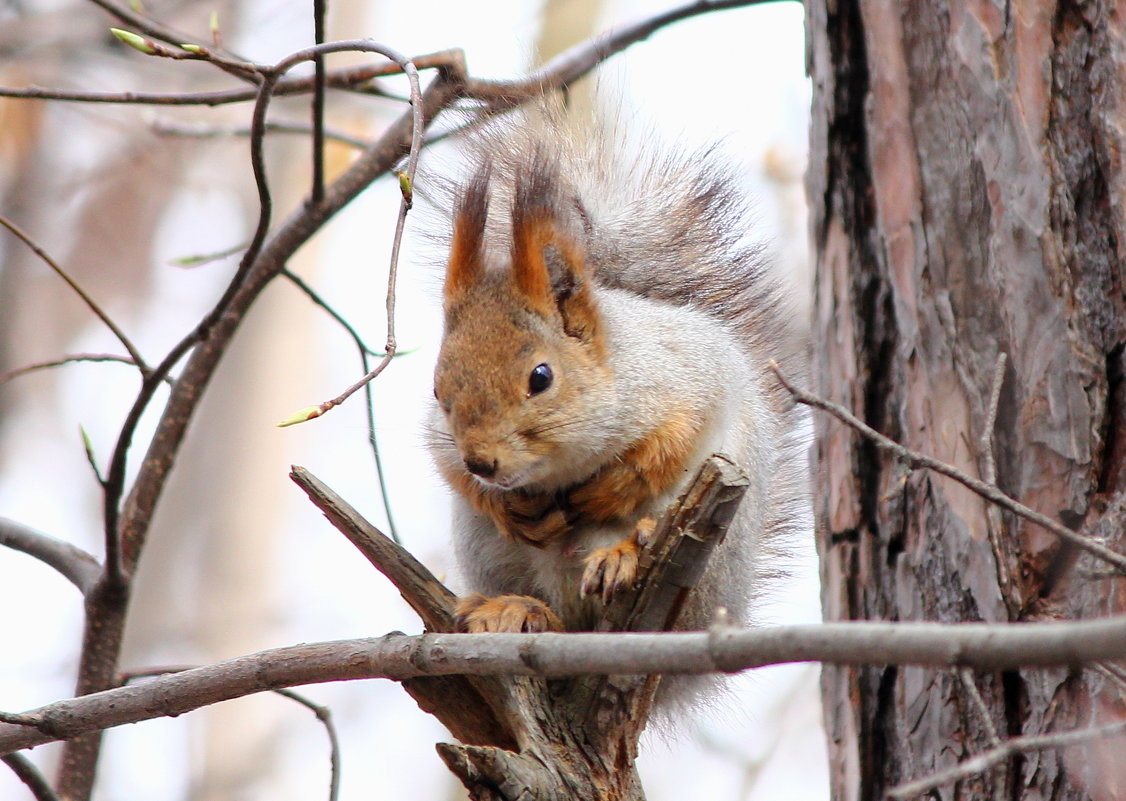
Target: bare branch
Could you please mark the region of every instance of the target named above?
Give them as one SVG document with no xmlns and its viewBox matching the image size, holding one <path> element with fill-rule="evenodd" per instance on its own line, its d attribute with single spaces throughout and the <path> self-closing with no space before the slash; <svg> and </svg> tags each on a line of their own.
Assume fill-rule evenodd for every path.
<svg viewBox="0 0 1126 801">
<path fill-rule="evenodd" d="M 170 93 L 120 92 L 98 92 L 58 89 L 32 86 L 20 88 L 0 86 L 0 97 L 57 101 L 137 105 L 176 106 L 213 106 L 255 101 L 258 95 L 257 87 L 205 92 Z M 328 71 L 326 75 L 327 87 L 380 97 L 389 96 L 381 88 L 364 86 L 374 78 L 402 73 L 402 68 L 393 62 Z M 412 58 L 417 69 L 445 68 L 463 69 L 463 58 L 460 51 L 448 50 Z M 309 93 L 313 90 L 314 77 L 284 78 L 278 81 L 273 94 L 277 96 L 289 96 Z"/>
<path fill-rule="evenodd" d="M 1098 542 L 1072 530 L 1016 501 L 993 485 L 971 477 L 953 466 L 907 448 L 876 431 L 858 419 L 844 407 L 808 393 L 795 387 L 784 377 L 776 363 L 772 363 L 771 367 L 778 379 L 797 401 L 829 413 L 870 440 L 878 447 L 893 453 L 905 462 L 911 470 L 923 468 L 951 478 L 987 500 L 1054 533 L 1059 537 L 1126 573 L 1126 556 L 1117 553 Z"/>
<path fill-rule="evenodd" d="M 969 696 L 986 732 L 990 745 L 996 746 L 1000 744 L 1000 740 L 993 722 L 991 713 L 982 696 L 976 684 L 975 678 L 972 670 L 966 667 L 958 669 L 958 675 L 963 687 Z"/>
<path fill-rule="evenodd" d="M 51 786 L 30 760 L 18 753 L 9 753 L 0 758 L 28 788 L 36 801 L 59 801 Z"/>
<path fill-rule="evenodd" d="M 329 740 L 330 748 L 330 765 L 331 775 L 328 797 L 329 801 L 337 801 L 339 796 L 340 776 L 340 744 L 330 707 L 317 704 L 306 697 L 292 690 L 286 689 L 277 689 L 275 693 L 301 704 L 313 712 L 317 719 L 324 727 Z"/>
<path fill-rule="evenodd" d="M 1007 359 L 1007 355 L 1003 352 L 998 355 L 994 370 L 986 417 L 979 443 L 979 450 L 984 461 L 983 478 L 987 484 L 996 484 L 996 478 L 995 455 L 993 449 L 993 439 L 1001 393 L 1004 381 Z"/>
<path fill-rule="evenodd" d="M 324 118 L 326 83 L 324 53 L 318 53 L 314 58 L 314 86 L 311 106 L 312 144 L 312 156 L 311 203 L 316 204 L 323 202 L 325 177 L 324 172 L 324 154 L 325 122 Z M 314 43 L 319 46 L 325 43 L 325 28 L 326 0 L 313 0 Z"/>
<path fill-rule="evenodd" d="M 902 784 L 888 792 L 888 798 L 894 801 L 903 801 L 926 793 L 934 789 L 983 772 L 1020 753 L 1069 747 L 1089 740 L 1113 737 L 1126 733 L 1126 720 L 1110 724 L 1079 730 L 1013 738 L 996 747 L 968 759 L 949 769 L 937 772 L 921 779 Z"/>
<path fill-rule="evenodd" d="M 265 651 L 137 684 L 56 702 L 24 714 L 38 727 L 0 725 L 0 754 L 127 723 L 174 715 L 253 693 L 311 683 L 378 678 L 400 681 L 421 676 L 535 675 L 553 677 L 605 674 L 734 672 L 766 665 L 812 661 L 846 664 L 966 665 L 984 670 L 1075 665 L 1126 658 L 1126 615 L 1087 621 L 1023 624 L 961 624 L 849 622 L 749 630 L 724 627 L 707 632 L 492 634 L 390 634 L 383 637 L 299 645 Z"/>
<path fill-rule="evenodd" d="M 95 363 L 118 363 L 133 366 L 138 366 L 132 358 L 113 354 L 93 353 L 69 354 L 58 359 L 30 364 L 9 370 L 0 374 L 0 384 L 33 372 L 54 368 L 76 363 L 90 362 Z M 165 381 L 169 384 L 173 382 L 166 377 Z"/>
<path fill-rule="evenodd" d="M 101 566 L 92 555 L 72 544 L 56 539 L 8 518 L 0 517 L 0 544 L 38 559 L 59 572 L 86 595 L 97 580 L 101 572 Z"/>
<path fill-rule="evenodd" d="M 615 54 L 647 38 L 660 29 L 687 18 L 710 12 L 760 5 L 779 0 L 695 0 L 662 13 L 644 18 L 575 46 L 557 56 L 538 70 L 523 78 L 511 81 L 501 81 L 470 79 L 466 81 L 466 96 L 489 102 L 501 107 L 514 105 L 572 83 Z"/>
<path fill-rule="evenodd" d="M 150 126 L 155 133 L 163 135 L 199 138 L 240 137 L 249 137 L 252 129 L 248 126 L 231 125 L 227 126 L 197 125 L 187 125 L 158 119 Z M 264 127 L 266 133 L 310 135 L 314 132 L 313 127 L 307 123 L 282 121 L 267 121 Z M 371 146 L 371 142 L 351 135 L 341 129 L 325 126 L 322 133 L 326 140 L 332 140 L 356 149 L 363 150 Z"/>
<path fill-rule="evenodd" d="M 346 331 L 361 353 L 373 356 L 380 357 L 385 355 L 369 347 L 350 322 L 345 318 L 324 298 L 303 279 L 286 267 L 280 273 L 289 280 L 317 306 L 327 313 Z"/>
<path fill-rule="evenodd" d="M 72 289 L 86 305 L 110 330 L 126 350 L 143 375 L 147 373 L 149 369 L 143 358 L 126 335 L 68 273 L 27 234 L 13 222 L 0 214 L 0 223 L 19 239 Z"/>
</svg>

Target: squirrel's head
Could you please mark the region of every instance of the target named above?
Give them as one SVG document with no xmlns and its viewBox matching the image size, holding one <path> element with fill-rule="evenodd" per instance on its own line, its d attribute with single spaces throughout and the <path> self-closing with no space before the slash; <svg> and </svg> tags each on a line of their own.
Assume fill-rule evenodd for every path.
<svg viewBox="0 0 1126 801">
<path fill-rule="evenodd" d="M 445 331 L 435 375 L 435 395 L 465 469 L 483 483 L 506 490 L 535 484 L 554 485 L 580 467 L 597 445 L 589 441 L 598 398 L 610 382 L 597 308 L 586 271 L 585 256 L 576 239 L 565 232 L 552 165 L 539 158 L 528 175 L 517 176 L 512 212 L 511 248 L 505 263 L 487 264 L 486 243 L 489 197 L 489 171 L 482 170 L 467 187 L 457 206 L 444 294 Z"/>
</svg>

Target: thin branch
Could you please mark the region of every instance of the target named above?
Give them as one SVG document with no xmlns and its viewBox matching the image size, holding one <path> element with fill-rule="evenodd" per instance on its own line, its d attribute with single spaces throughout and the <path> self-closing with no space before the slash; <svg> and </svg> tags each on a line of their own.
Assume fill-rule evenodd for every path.
<svg viewBox="0 0 1126 801">
<path fill-rule="evenodd" d="M 369 347 L 349 321 L 340 314 L 330 303 L 299 276 L 291 271 L 288 267 L 284 267 L 280 274 L 289 280 L 317 306 L 327 313 L 343 328 L 353 341 L 361 353 L 382 358 L 385 354 L 376 351 Z"/>
<path fill-rule="evenodd" d="M 926 777 L 899 785 L 888 792 L 888 798 L 894 801 L 903 801 L 929 792 L 937 788 L 983 772 L 1020 753 L 1069 747 L 1094 739 L 1108 738 L 1126 733 L 1126 720 L 1110 724 L 1079 730 L 1013 738 L 990 750 L 983 752 L 948 769 L 936 772 Z"/>
<path fill-rule="evenodd" d="M 248 137 L 251 133 L 250 127 L 234 125 L 227 126 L 187 125 L 169 121 L 157 120 L 150 126 L 155 133 L 163 135 L 199 138 L 240 137 Z M 326 126 L 323 130 L 324 139 L 337 142 L 359 150 L 364 150 L 371 146 L 372 142 L 349 134 L 342 129 Z M 313 127 L 307 123 L 282 121 L 270 121 L 265 124 L 264 129 L 266 133 L 309 135 L 313 134 Z"/>
<path fill-rule="evenodd" d="M 148 36 L 173 45 L 193 42 L 194 38 L 191 34 L 178 31 L 111 0 L 89 0 L 123 23 Z M 212 51 L 209 55 L 215 56 L 216 62 L 225 65 L 233 63 L 242 64 L 246 61 L 236 54 L 225 51 Z"/>
<path fill-rule="evenodd" d="M 144 376 L 149 369 L 143 358 L 130 340 L 117 325 L 97 304 L 66 271 L 27 234 L 12 221 L 0 214 L 0 223 L 19 239 L 72 289 L 86 305 L 110 330 L 123 346 Z"/>
<path fill-rule="evenodd" d="M 36 801 L 60 801 L 48 782 L 31 761 L 21 754 L 17 753 L 9 753 L 0 758 L 28 788 Z"/>
<path fill-rule="evenodd" d="M 957 673 L 964 689 L 969 696 L 981 721 L 990 745 L 995 746 L 1000 744 L 1000 739 L 995 728 L 990 711 L 977 687 L 973 671 L 967 667 L 960 667 Z"/>
<path fill-rule="evenodd" d="M 324 172 L 324 141 L 325 137 L 324 122 L 326 81 L 325 76 L 325 54 L 319 53 L 314 57 L 314 86 L 311 106 L 312 132 L 312 177 L 311 202 L 318 205 L 323 201 L 325 177 Z M 319 46 L 325 43 L 325 28 L 326 0 L 313 0 L 314 42 Z"/>
<path fill-rule="evenodd" d="M 97 580 L 101 572 L 101 566 L 93 556 L 77 546 L 51 537 L 23 524 L 5 517 L 0 517 L 0 545 L 19 551 L 35 558 L 56 570 L 77 587 L 82 594 L 86 595 Z"/>
<path fill-rule="evenodd" d="M 69 354 L 58 359 L 30 364 L 9 370 L 0 374 L 0 385 L 14 379 L 35 372 L 76 363 L 118 363 L 133 366 L 138 366 L 132 358 L 113 354 L 93 353 Z M 170 386 L 173 382 L 165 376 L 165 380 Z"/>
<path fill-rule="evenodd" d="M 983 478 L 986 483 L 996 484 L 996 477 L 995 456 L 993 446 L 993 440 L 1000 399 L 1001 391 L 1003 386 L 1008 355 L 1003 352 L 998 355 L 994 370 L 986 417 L 979 443 L 979 450 L 984 460 Z"/>
<path fill-rule="evenodd" d="M 842 664 L 905 664 L 939 666 L 966 665 L 984 670 L 1075 665 L 1126 658 L 1126 616 L 1062 623 L 1000 624 L 958 624 L 849 622 L 746 630 L 727 626 L 707 632 L 491 634 L 390 634 L 383 637 L 299 645 L 269 650 L 141 683 L 59 701 L 24 714 L 39 727 L 0 725 L 0 754 L 123 724 L 180 714 L 208 705 L 262 691 L 322 682 L 379 678 L 400 681 L 420 676 L 534 675 L 552 677 L 605 674 L 734 672 L 774 664 L 814 661 Z"/>
<path fill-rule="evenodd" d="M 324 727 L 329 740 L 330 748 L 330 772 L 329 801 L 337 801 L 339 796 L 340 774 L 340 744 L 330 708 L 316 703 L 295 691 L 287 689 L 276 689 L 275 693 L 294 701 L 311 710 Z"/>
<path fill-rule="evenodd" d="M 258 88 L 182 93 L 98 92 L 29 86 L 25 87 L 0 87 L 0 97 L 57 101 L 139 105 L 174 106 L 216 106 L 234 103 L 255 101 L 258 96 Z M 327 87 L 380 97 L 387 97 L 387 93 L 377 87 L 363 87 L 366 83 L 377 77 L 401 74 L 403 69 L 393 61 L 374 65 L 354 67 L 326 72 Z M 464 68 L 461 51 L 449 50 L 416 57 L 412 59 L 418 69 L 445 68 L 457 70 Z M 313 76 L 280 79 L 274 90 L 274 96 L 291 96 L 312 92 L 315 80 Z"/>
<path fill-rule="evenodd" d="M 659 14 L 647 17 L 579 44 L 558 55 L 538 70 L 518 80 L 502 81 L 471 79 L 466 80 L 465 96 L 490 102 L 502 108 L 523 102 L 530 96 L 538 96 L 570 84 L 613 55 L 647 38 L 660 29 L 687 18 L 715 11 L 728 10 L 781 1 L 779 0 L 694 0 Z"/>
<path fill-rule="evenodd" d="M 412 206 L 411 195 L 404 191 L 393 237 L 385 300 L 387 331 L 385 354 L 377 366 L 335 398 L 322 402 L 309 413 L 308 420 L 317 417 L 340 405 L 359 389 L 365 386 L 382 372 L 390 363 L 397 351 L 395 328 L 396 291 L 399 256 L 407 215 Z M 412 124 L 407 164 L 401 179 L 408 187 L 413 186 L 425 128 L 423 110 L 423 103 L 417 72 L 410 61 L 388 49 L 377 50 L 401 63 L 410 83 L 410 97 Z M 390 518 L 389 505 L 385 510 Z"/>
<path fill-rule="evenodd" d="M 373 390 L 370 382 L 364 385 L 364 393 L 369 446 L 373 456 L 377 480 L 388 525 L 390 537 L 395 544 L 401 544 L 392 509 L 376 431 Z M 382 357 L 386 354 L 374 352 L 359 335 L 352 325 L 311 287 L 298 276 L 287 268 L 283 268 L 282 274 L 298 287 L 317 305 L 327 312 L 350 335 L 358 350 L 362 368 L 366 375 L 370 370 L 369 356 Z"/>
<path fill-rule="evenodd" d="M 1059 537 L 1126 573 L 1126 557 L 1022 504 L 992 485 L 970 476 L 951 465 L 907 448 L 871 428 L 842 406 L 810 394 L 793 386 L 783 375 L 776 363 L 772 363 L 771 368 L 782 384 L 798 402 L 829 413 L 870 440 L 878 447 L 894 454 L 901 459 L 913 470 L 923 468 L 947 476 L 987 500 L 1054 533 Z"/>
</svg>

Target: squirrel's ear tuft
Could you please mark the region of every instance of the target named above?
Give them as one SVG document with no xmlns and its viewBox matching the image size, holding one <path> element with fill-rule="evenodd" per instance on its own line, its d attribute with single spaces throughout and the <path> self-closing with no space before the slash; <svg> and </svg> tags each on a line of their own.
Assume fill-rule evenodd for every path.
<svg viewBox="0 0 1126 801">
<path fill-rule="evenodd" d="M 465 189 L 455 209 L 452 240 L 445 281 L 444 296 L 447 307 L 463 295 L 468 288 L 478 280 L 484 271 L 484 241 L 489 205 L 488 189 L 490 173 L 486 164 L 474 176 Z"/>
<path fill-rule="evenodd" d="M 581 246 L 567 232 L 567 208 L 558 182 L 556 165 L 541 153 L 536 153 L 530 172 L 517 176 L 512 216 L 512 276 L 517 289 L 534 310 L 545 316 L 561 315 L 566 334 L 585 340 L 594 340 L 597 317 L 586 274 L 585 254 Z"/>
</svg>

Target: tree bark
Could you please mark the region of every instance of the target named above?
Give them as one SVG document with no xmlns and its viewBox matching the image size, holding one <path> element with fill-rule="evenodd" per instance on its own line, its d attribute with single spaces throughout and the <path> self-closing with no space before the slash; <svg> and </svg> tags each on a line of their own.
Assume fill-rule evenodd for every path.
<svg viewBox="0 0 1126 801">
<path fill-rule="evenodd" d="M 866 423 L 913 448 L 988 479 L 987 436 L 996 460 L 996 481 L 1005 492 L 1071 528 L 1092 527 L 1124 484 L 1123 349 L 1126 334 L 1123 125 L 1126 97 L 1126 8 L 1113 2 L 988 2 L 984 0 L 811 0 L 807 3 L 810 70 L 814 86 L 808 190 L 816 260 L 815 353 L 822 395 L 852 408 Z M 909 468 L 834 422 L 818 420 L 818 515 L 826 619 L 1001 621 L 1094 617 L 1126 609 L 1126 581 L 1091 577 L 1104 567 L 1030 524 L 997 512 L 953 482 Z M 836 799 L 877 799 L 897 783 L 936 771 L 989 747 L 988 727 L 954 672 L 920 668 L 825 666 L 823 686 Z M 1070 729 L 1124 715 L 1117 691 L 1094 671 L 1022 670 L 975 677 L 999 737 Z M 941 789 L 940 798 L 1110 798 L 1123 773 L 1108 750 L 1095 743 L 1086 749 L 1029 753 L 992 772 Z M 1007 353 L 996 426 L 990 429 L 987 412 L 994 364 Z M 1101 526 L 1108 546 L 1121 553 L 1125 545 L 1118 503 L 1110 506 L 1119 523 Z"/>
</svg>

